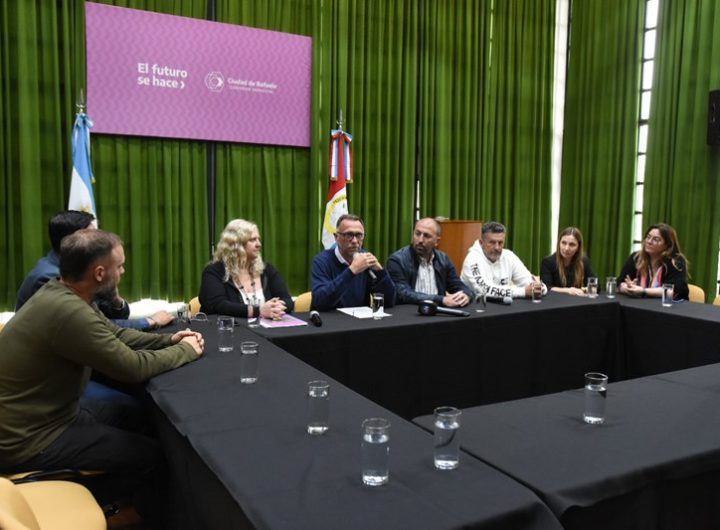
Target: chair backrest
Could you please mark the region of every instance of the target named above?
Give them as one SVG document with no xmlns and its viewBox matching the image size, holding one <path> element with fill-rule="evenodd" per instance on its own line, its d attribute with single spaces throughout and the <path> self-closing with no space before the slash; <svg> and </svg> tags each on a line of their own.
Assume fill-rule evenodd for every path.
<svg viewBox="0 0 720 530">
<path fill-rule="evenodd" d="M 713 303 L 713 305 L 720 305 L 720 295 L 717 295 L 714 300 Z"/>
<path fill-rule="evenodd" d="M 294 312 L 309 312 L 311 307 L 312 297 L 312 292 L 308 291 L 301 294 L 297 297 L 294 303 Z"/>
<path fill-rule="evenodd" d="M 193 316 L 194 317 L 197 313 L 201 311 L 201 306 L 199 301 L 199 297 L 195 297 L 190 300 L 189 305 L 191 316 Z"/>
<path fill-rule="evenodd" d="M 40 530 L 40 526 L 30 506 L 18 487 L 6 478 L 0 477 L 0 527 L 4 530 Z"/>
<path fill-rule="evenodd" d="M 689 284 L 689 301 L 697 303 L 705 303 L 705 294 L 704 290 L 700 287 L 693 284 Z"/>
</svg>

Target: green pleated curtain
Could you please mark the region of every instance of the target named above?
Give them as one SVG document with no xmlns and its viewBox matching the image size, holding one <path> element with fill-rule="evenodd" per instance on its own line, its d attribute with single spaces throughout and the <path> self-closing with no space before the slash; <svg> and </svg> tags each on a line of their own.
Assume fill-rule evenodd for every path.
<svg viewBox="0 0 720 530">
<path fill-rule="evenodd" d="M 641 63 L 645 0 L 612 0 L 608 1 L 573 1 L 566 93 L 559 223 L 560 230 L 568 226 L 577 226 L 584 235 L 586 252 L 591 258 L 595 272 L 603 277 L 617 274 L 632 247 L 633 197 L 634 193 Z"/>
<path fill-rule="evenodd" d="M 720 237 L 720 147 L 706 145 L 706 138 L 709 90 L 720 89 L 720 69 L 717 62 L 720 57 L 720 5 L 714 0 L 674 0 L 661 2 L 658 20 L 658 34 L 648 143 L 644 201 L 646 225 L 657 222 L 669 222 L 677 231 L 682 249 L 690 261 L 691 282 L 702 286 L 710 302 L 716 295 L 718 244 Z"/>
<path fill-rule="evenodd" d="M 75 63 L 70 49 L 76 47 L 76 40 L 83 30 L 77 6 L 61 5 L 55 2 L 12 2 L 0 2 L 0 126 L 2 131 L 0 141 L 0 308 L 14 309 L 16 291 L 27 272 L 49 247 L 46 224 L 52 214 L 63 208 L 69 181 L 70 135 L 76 91 L 79 81 L 75 75 Z"/>
<path fill-rule="evenodd" d="M 487 133 L 488 112 L 486 106 L 490 25 L 492 14 L 492 2 L 479 2 L 475 0 L 459 0 L 451 4 L 447 2 L 423 2 L 423 39 L 425 43 L 420 59 L 420 100 L 421 132 L 419 165 L 420 181 L 420 216 L 443 217 L 454 219 L 487 219 L 488 212 L 483 211 L 481 190 L 484 177 L 482 173 L 483 153 L 481 146 Z"/>
<path fill-rule="evenodd" d="M 555 38 L 555 0 L 505 0 L 497 2 L 461 1 L 455 2 L 426 2 L 424 27 L 426 43 L 422 57 L 420 188 L 421 215 L 500 221 L 509 227 L 507 246 L 515 251 L 531 269 L 538 270 L 540 259 L 546 254 L 550 239 L 551 163 L 553 66 Z"/>
<path fill-rule="evenodd" d="M 419 2 L 412 0 L 369 0 L 361 2 L 349 0 L 334 0 L 323 2 L 321 46 L 316 82 L 320 82 L 317 101 L 321 106 L 317 119 L 323 124 L 321 133 L 325 136 L 316 162 L 323 172 L 327 173 L 329 129 L 336 126 L 339 110 L 343 109 L 344 129 L 353 134 L 353 149 L 355 182 L 348 186 L 349 210 L 365 219 L 367 237 L 363 245 L 384 261 L 397 248 L 408 243 L 412 225 L 415 170 L 418 72 L 417 68 L 419 9 Z M 326 191 L 326 182 L 322 189 L 323 203 Z"/>
<path fill-rule="evenodd" d="M 555 0 L 503 0 L 495 2 L 489 72 L 485 97 L 487 113 L 486 131 L 480 148 L 483 155 L 480 202 L 476 217 L 485 220 L 497 220 L 509 226 L 508 246 L 515 251 L 532 271 L 539 274 L 540 261 L 547 252 L 550 240 L 552 113 L 556 4 Z"/>
<path fill-rule="evenodd" d="M 263 236 L 265 257 L 281 270 L 295 294 L 309 287 L 309 261 L 319 249 L 320 223 L 328 184 L 327 169 L 329 134 L 342 108 L 345 128 L 354 135 L 355 182 L 348 187 L 350 208 L 367 221 L 367 247 L 382 259 L 409 240 L 413 220 L 416 172 L 423 180 L 423 213 L 461 217 L 498 218 L 510 226 L 510 241 L 526 262 L 537 262 L 548 239 L 550 102 L 554 1 L 514 0 L 492 4 L 487 2 L 344 0 L 218 0 L 216 20 L 313 36 L 312 139 L 311 149 L 217 143 L 217 235 L 226 221 L 239 216 L 257 221 Z M 39 0 L 3 3 L 0 7 L 2 42 L 2 122 L 0 193 L 4 220 L 0 233 L 0 307 L 12 307 L 17 287 L 28 270 L 49 249 L 45 225 L 51 214 L 65 207 L 71 167 L 69 138 L 78 90 L 84 83 L 84 14 L 82 1 Z M 92 135 L 96 196 L 101 227 L 118 232 L 126 242 L 127 270 L 120 290 L 130 299 L 148 296 L 187 299 L 197 293 L 202 268 L 209 258 L 210 240 L 207 229 L 207 146 L 202 142 Z M 207 1 L 129 0 L 113 4 L 205 19 Z M 493 44 L 489 45 L 488 5 L 494 10 Z M 448 56 L 453 62 L 450 69 L 440 63 Z M 453 87 L 453 75 L 462 81 Z M 432 162 L 422 159 L 432 152 Z"/>
<path fill-rule="evenodd" d="M 320 213 L 317 195 L 318 185 L 317 175 L 311 175 L 311 150 L 279 146 L 217 143 L 216 242 L 224 226 L 232 219 L 243 218 L 257 223 L 263 242 L 263 257 L 280 270 L 292 293 L 297 294 L 307 289 L 310 262 L 314 253 L 318 250 Z M 216 21 L 310 36 L 313 34 L 313 20 L 317 13 L 312 0 L 265 0 L 249 2 L 217 2 Z M 318 145 L 322 138 L 313 136 L 312 145 Z"/>
<path fill-rule="evenodd" d="M 218 147 L 218 225 L 236 217 L 246 217 L 257 222 L 264 237 L 264 257 L 279 267 L 295 294 L 308 288 L 312 256 L 321 250 L 320 226 L 328 184 L 329 137 L 342 109 L 345 130 L 353 134 L 354 183 L 348 185 L 349 209 L 364 218 L 368 235 L 364 244 L 383 261 L 399 244 L 412 218 L 415 140 L 415 84 L 408 81 L 415 78 L 417 21 L 412 2 L 297 1 L 278 0 L 258 3 L 218 3 L 218 21 L 314 36 L 312 146 L 310 151 L 279 147 L 236 145 L 226 144 Z"/>
</svg>

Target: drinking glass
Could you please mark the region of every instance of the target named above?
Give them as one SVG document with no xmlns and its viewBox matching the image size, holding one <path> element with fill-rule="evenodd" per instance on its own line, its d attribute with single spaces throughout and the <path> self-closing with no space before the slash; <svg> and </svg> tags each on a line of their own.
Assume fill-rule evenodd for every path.
<svg viewBox="0 0 720 530">
<path fill-rule="evenodd" d="M 434 464 L 437 469 L 444 470 L 449 470 L 457 468 L 459 464 L 459 432 L 461 411 L 455 407 L 444 406 L 434 409 L 435 418 L 434 429 Z"/>
<path fill-rule="evenodd" d="M 308 382 L 308 401 L 308 416 L 307 431 L 309 434 L 318 435 L 324 434 L 329 428 L 329 383 L 324 380 L 317 380 Z"/>
<path fill-rule="evenodd" d="M 662 307 L 671 307 L 672 305 L 674 294 L 674 284 L 662 284 Z"/>
<path fill-rule="evenodd" d="M 259 356 L 258 343 L 251 341 L 244 341 L 241 343 L 240 376 L 240 382 L 244 384 L 252 384 L 256 382 L 258 378 L 259 364 Z"/>
<path fill-rule="evenodd" d="M 233 342 L 234 324 L 234 318 L 229 316 L 219 316 L 217 320 L 218 336 L 218 350 L 221 352 L 229 352 L 233 350 L 234 346 Z"/>
<path fill-rule="evenodd" d="M 178 323 L 182 323 L 186 321 L 186 315 L 185 317 L 187 305 L 183 304 L 182 304 L 177 306 L 176 310 L 177 316 L 177 321 Z"/>
<path fill-rule="evenodd" d="M 389 479 L 389 434 L 390 422 L 384 418 L 368 418 L 362 422 L 362 441 L 361 445 L 362 479 L 363 483 L 368 486 L 380 486 L 386 484 Z"/>
<path fill-rule="evenodd" d="M 373 293 L 371 296 L 372 307 L 371 305 L 373 319 L 377 320 L 381 319 L 384 315 L 384 293 Z"/>
<path fill-rule="evenodd" d="M 589 277 L 587 287 L 587 294 L 589 298 L 597 298 L 598 294 L 598 277 Z"/>
<path fill-rule="evenodd" d="M 585 397 L 585 409 L 583 414 L 583 418 L 586 423 L 593 424 L 603 424 L 605 417 L 606 395 L 608 378 L 605 374 L 594 372 L 585 373 L 585 385 L 584 389 Z"/>
<path fill-rule="evenodd" d="M 612 299 L 616 298 L 617 290 L 617 285 L 615 277 L 608 277 L 606 281 L 606 294 L 607 298 Z"/>
<path fill-rule="evenodd" d="M 534 282 L 533 284 L 532 291 L 532 302 L 535 303 L 541 303 L 542 301 L 542 283 L 538 282 Z"/>
</svg>

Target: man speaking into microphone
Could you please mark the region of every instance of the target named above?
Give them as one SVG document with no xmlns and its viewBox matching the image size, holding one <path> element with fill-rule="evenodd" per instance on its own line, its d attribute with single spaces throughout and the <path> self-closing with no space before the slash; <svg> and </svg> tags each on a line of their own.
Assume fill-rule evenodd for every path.
<svg viewBox="0 0 720 530">
<path fill-rule="evenodd" d="M 344 214 L 338 219 L 334 236 L 336 243 L 334 247 L 323 251 L 314 257 L 312 267 L 312 308 L 321 311 L 326 311 L 341 307 L 368 306 L 371 292 L 384 293 L 385 307 L 393 307 L 395 299 L 395 288 L 393 282 L 376 257 L 362 247 L 365 236 L 365 227 L 361 218 L 351 214 Z"/>
</svg>

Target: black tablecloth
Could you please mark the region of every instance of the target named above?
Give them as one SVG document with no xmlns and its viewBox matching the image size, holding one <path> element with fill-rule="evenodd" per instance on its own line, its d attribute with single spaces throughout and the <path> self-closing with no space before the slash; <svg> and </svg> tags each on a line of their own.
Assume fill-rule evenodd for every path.
<svg viewBox="0 0 720 530">
<path fill-rule="evenodd" d="M 436 471 L 432 464 L 432 436 L 331 379 L 331 429 L 325 436 L 311 437 L 305 433 L 306 381 L 322 377 L 321 373 L 260 338 L 260 379 L 254 386 L 239 383 L 239 353 L 217 353 L 213 322 L 192 324 L 206 336 L 206 354 L 198 361 L 154 378 L 148 387 L 155 402 L 169 421 L 159 424 L 177 488 L 176 498 L 188 502 L 179 508 L 182 528 L 225 529 L 251 525 L 259 528 L 318 529 L 359 528 L 435 529 L 452 528 L 559 528 L 559 524 L 546 506 L 530 491 L 494 469 L 467 456 L 461 469 L 451 472 Z M 373 489 L 360 484 L 360 424 L 365 417 L 384 416 L 391 420 L 391 476 L 389 485 Z M 238 327 L 234 343 L 254 337 L 250 331 Z"/>
<path fill-rule="evenodd" d="M 624 353 L 627 359 L 627 377 L 638 377 L 720 362 L 720 308 L 714 305 L 684 302 L 663 308 L 659 299 L 633 299 L 622 297 L 621 302 L 624 330 Z"/>
<path fill-rule="evenodd" d="M 575 387 L 579 378 L 587 371 L 602 371 L 617 379 L 624 377 L 624 359 L 620 342 L 619 303 L 602 297 L 594 300 L 551 293 L 539 305 L 527 300 L 517 300 L 510 306 L 489 304 L 485 307 L 473 304 L 467 309 L 472 315 L 466 318 L 440 315 L 429 317 L 418 315 L 416 306 L 402 305 L 387 310 L 392 315 L 380 321 L 353 318 L 338 311 L 322 313 L 323 326 L 274 329 L 256 329 L 257 333 L 368 398 L 406 418 L 426 413 L 439 405 L 471 406 L 555 392 Z"/>
<path fill-rule="evenodd" d="M 581 389 L 550 395 L 463 410 L 460 447 L 529 486 L 548 504 L 566 528 L 720 528 L 720 490 L 717 486 L 720 468 L 720 364 L 704 367 L 612 384 L 608 387 L 606 424 L 593 426 L 582 422 L 584 395 Z M 431 430 L 432 417 L 424 416 L 414 421 Z"/>
</svg>

